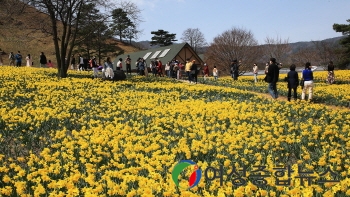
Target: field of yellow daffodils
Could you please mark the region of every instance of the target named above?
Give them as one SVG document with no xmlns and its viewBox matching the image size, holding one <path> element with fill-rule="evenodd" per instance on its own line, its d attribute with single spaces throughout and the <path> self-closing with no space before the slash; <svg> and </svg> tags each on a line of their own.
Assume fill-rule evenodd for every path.
<svg viewBox="0 0 350 197">
<path fill-rule="evenodd" d="M 241 77 L 236 83 L 227 77 L 214 82 L 206 80 L 214 85 L 185 83 L 163 78 L 154 78 L 134 77 L 122 82 L 114 82 L 91 79 L 91 73 L 70 71 L 67 79 L 56 79 L 56 69 L 18 68 L 3 66 L 0 71 L 0 196 L 63 196 L 133 196 L 138 197 L 158 196 L 180 197 L 225 196 L 243 197 L 250 196 L 310 197 L 317 196 L 350 196 L 350 112 L 346 105 L 349 101 L 350 71 L 336 71 L 337 84 L 327 86 L 324 82 L 327 73 L 315 73 L 316 77 L 315 97 L 320 102 L 316 103 L 273 100 L 249 91 L 266 92 L 266 84 L 262 82 L 255 84 L 251 83 L 253 77 Z M 286 92 L 283 81 L 279 85 L 282 95 Z M 346 107 L 330 107 L 329 103 Z"/>
</svg>

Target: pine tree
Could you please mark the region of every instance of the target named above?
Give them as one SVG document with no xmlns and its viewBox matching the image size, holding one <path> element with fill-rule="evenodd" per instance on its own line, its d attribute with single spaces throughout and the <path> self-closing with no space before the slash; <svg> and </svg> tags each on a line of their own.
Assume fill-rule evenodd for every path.
<svg viewBox="0 0 350 197">
<path fill-rule="evenodd" d="M 111 25 L 112 28 L 116 36 L 117 35 L 118 35 L 120 39 L 121 42 L 123 37 L 125 37 L 124 32 L 127 29 L 131 27 L 134 27 L 134 25 L 130 19 L 128 17 L 128 13 L 123 10 L 124 9 L 118 8 L 112 11 L 112 13 L 113 25 Z"/>
<path fill-rule="evenodd" d="M 159 31 L 153 31 L 150 33 L 155 35 L 151 38 L 153 40 L 150 42 L 151 46 L 155 45 L 164 46 L 168 46 L 174 44 L 172 43 L 178 40 L 175 40 L 176 34 L 169 34 L 169 32 L 167 31 L 161 30 L 157 30 Z"/>
<path fill-rule="evenodd" d="M 99 10 L 95 8 L 95 5 L 91 4 L 87 4 L 89 5 L 84 5 L 82 16 L 82 22 L 78 34 L 78 40 L 76 43 L 76 47 L 77 51 L 85 57 L 89 58 L 93 56 L 97 56 L 100 65 L 101 64 L 101 60 L 105 58 L 110 52 L 117 51 L 123 51 L 118 47 L 116 42 L 114 41 L 113 36 L 114 32 L 109 28 L 105 21 L 105 19 L 102 14 L 100 14 Z"/>
<path fill-rule="evenodd" d="M 343 68 L 347 65 L 350 64 L 350 24 L 335 24 L 334 23 L 333 28 L 336 32 L 340 32 L 344 35 L 346 35 L 348 36 L 340 40 L 340 44 L 343 46 L 343 50 L 340 52 L 343 54 L 340 63 L 339 61 L 339 65 L 342 69 Z M 350 23 L 350 19 L 348 19 L 347 22 Z"/>
</svg>

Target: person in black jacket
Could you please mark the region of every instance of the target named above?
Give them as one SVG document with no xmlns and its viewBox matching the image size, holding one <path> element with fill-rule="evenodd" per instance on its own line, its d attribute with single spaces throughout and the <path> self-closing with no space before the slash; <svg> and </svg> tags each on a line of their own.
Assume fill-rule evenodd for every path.
<svg viewBox="0 0 350 197">
<path fill-rule="evenodd" d="M 295 101 L 297 98 L 297 88 L 299 84 L 299 82 L 298 73 L 295 71 L 296 67 L 293 63 L 290 67 L 290 70 L 287 74 L 288 90 L 288 101 L 292 100 L 291 99 L 291 92 L 293 88 L 293 97 Z"/>
<path fill-rule="evenodd" d="M 72 55 L 71 58 L 71 68 L 72 70 L 76 70 L 75 65 L 76 63 L 74 55 Z"/>
<path fill-rule="evenodd" d="M 236 59 L 234 60 L 232 60 L 231 63 L 230 67 L 231 71 L 231 73 L 233 80 L 238 80 L 239 72 L 239 64 L 238 64 Z"/>
<path fill-rule="evenodd" d="M 47 63 L 47 59 L 45 55 L 44 56 L 44 52 L 41 52 L 40 57 L 40 67 L 44 67 L 45 68 Z"/>
<path fill-rule="evenodd" d="M 277 84 L 279 77 L 279 68 L 277 64 L 276 63 L 276 59 L 274 58 L 270 58 L 270 64 L 268 68 L 268 71 L 266 75 L 266 82 L 269 83 L 268 87 L 268 91 L 273 98 L 276 99 L 278 98 Z"/>
<path fill-rule="evenodd" d="M 193 60 L 192 63 L 193 63 L 191 67 L 191 76 L 193 83 L 197 84 L 197 73 L 198 75 L 197 70 L 197 63 L 196 65 L 195 60 Z"/>
</svg>

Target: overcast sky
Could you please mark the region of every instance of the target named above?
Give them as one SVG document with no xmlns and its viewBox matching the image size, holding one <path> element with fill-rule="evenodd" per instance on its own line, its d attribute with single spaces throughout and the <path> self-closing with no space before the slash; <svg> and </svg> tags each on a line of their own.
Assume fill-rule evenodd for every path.
<svg viewBox="0 0 350 197">
<path fill-rule="evenodd" d="M 144 31 L 138 41 L 150 40 L 153 35 L 149 32 L 161 29 L 176 34 L 176 39 L 181 42 L 182 33 L 189 28 L 198 28 L 204 35 L 208 43 L 211 43 L 215 37 L 234 27 L 241 28 L 253 33 L 259 44 L 264 44 L 265 37 L 288 39 L 290 43 L 302 41 L 314 41 L 341 36 L 341 33 L 336 33 L 332 28 L 333 23 L 348 24 L 345 20 L 350 19 L 350 0 L 132 0 L 142 11 L 141 15 L 144 22 L 140 23 L 140 28 Z"/>
</svg>

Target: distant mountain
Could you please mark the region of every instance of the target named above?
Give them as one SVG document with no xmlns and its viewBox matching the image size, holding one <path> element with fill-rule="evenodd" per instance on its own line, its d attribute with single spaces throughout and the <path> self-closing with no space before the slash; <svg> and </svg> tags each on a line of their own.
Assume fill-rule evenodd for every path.
<svg viewBox="0 0 350 197">
<path fill-rule="evenodd" d="M 132 43 L 134 46 L 144 50 L 156 48 L 160 47 L 159 45 L 155 45 L 151 46 L 150 43 L 152 41 L 148 41 L 148 40 L 146 41 L 140 41 L 136 42 L 132 41 Z"/>
<path fill-rule="evenodd" d="M 315 46 L 314 42 L 325 42 L 329 43 L 338 44 L 339 40 L 346 37 L 347 36 L 340 36 L 338 37 L 330 38 L 319 41 L 308 41 L 291 43 L 289 44 L 291 48 L 291 51 L 294 52 L 300 48 L 304 48 L 315 47 Z M 152 46 L 150 45 L 150 41 L 139 41 L 137 42 L 133 42 L 134 46 L 136 43 L 136 46 L 142 46 L 143 49 L 147 49 L 156 48 L 160 46 Z M 205 47 L 203 51 L 206 51 L 207 47 Z"/>
<path fill-rule="evenodd" d="M 303 48 L 314 48 L 315 46 L 314 42 L 324 42 L 334 44 L 335 46 L 339 45 L 339 40 L 340 40 L 346 37 L 347 36 L 340 36 L 338 37 L 330 38 L 319 41 L 300 42 L 292 43 L 289 44 L 291 48 L 291 52 L 296 52 L 298 49 Z"/>
</svg>

